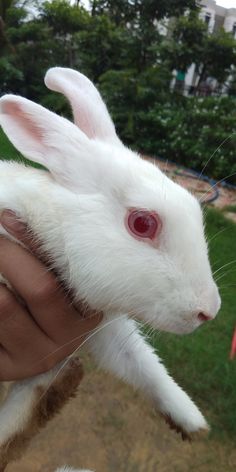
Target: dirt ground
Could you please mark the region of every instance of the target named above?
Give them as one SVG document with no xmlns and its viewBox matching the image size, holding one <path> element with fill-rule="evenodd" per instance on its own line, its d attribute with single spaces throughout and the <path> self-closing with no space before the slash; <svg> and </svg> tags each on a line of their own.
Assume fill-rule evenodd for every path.
<svg viewBox="0 0 236 472">
<path fill-rule="evenodd" d="M 66 464 L 76 467 L 85 467 L 97 472 L 192 472 L 196 471 L 205 472 L 236 472 L 236 450 L 233 444 L 224 444 L 215 440 L 206 439 L 190 443 L 182 441 L 179 435 L 171 431 L 161 418 L 156 415 L 148 402 L 126 385 L 110 376 L 95 369 L 90 359 L 86 358 L 84 363 L 87 373 L 80 387 L 78 396 L 67 405 L 61 414 L 50 423 L 46 429 L 37 436 L 23 459 L 7 468 L 7 472 L 54 472 L 57 467 Z"/>
</svg>

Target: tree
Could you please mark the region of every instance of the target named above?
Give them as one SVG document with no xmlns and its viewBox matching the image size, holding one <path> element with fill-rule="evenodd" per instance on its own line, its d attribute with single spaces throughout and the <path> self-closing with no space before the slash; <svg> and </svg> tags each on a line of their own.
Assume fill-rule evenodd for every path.
<svg viewBox="0 0 236 472">
<path fill-rule="evenodd" d="M 188 8 L 195 9 L 195 0 L 168 0 L 164 1 L 160 0 L 108 0 L 92 0 L 90 3 L 93 16 L 98 15 L 105 14 L 114 22 L 116 26 L 123 26 L 135 40 L 136 50 L 136 66 L 139 71 L 154 64 L 157 60 L 157 48 L 160 41 L 160 36 L 157 25 L 159 21 L 166 17 L 178 16 L 183 13 Z"/>
<path fill-rule="evenodd" d="M 143 22 L 152 24 L 166 17 L 177 17 L 185 12 L 189 8 L 193 11 L 196 7 L 195 0 L 167 0 L 164 2 L 161 0 L 148 0 L 150 1 L 142 0 L 90 0 L 92 15 L 98 14 L 106 14 L 114 21 L 116 25 L 120 24 L 127 25 L 127 23 L 135 22 L 137 26 Z"/>
<path fill-rule="evenodd" d="M 222 28 L 212 34 L 208 32 L 207 25 L 199 17 L 198 10 L 189 10 L 188 14 L 181 16 L 173 21 L 170 35 L 163 40 L 160 50 L 161 54 L 162 62 L 166 62 L 170 68 L 178 70 L 186 73 L 191 64 L 195 63 L 196 71 L 198 76 L 197 87 L 200 88 L 201 84 L 209 77 L 215 78 L 221 86 L 229 75 L 232 66 L 236 65 L 236 41 L 231 33 L 227 33 Z"/>
<path fill-rule="evenodd" d="M 202 53 L 207 37 L 207 26 L 199 17 L 199 10 L 195 11 L 190 10 L 189 13 L 178 18 L 173 19 L 170 25 L 170 33 L 163 40 L 160 49 L 162 61 L 167 63 L 172 70 L 176 69 L 186 73 L 190 65 L 194 62 L 197 66 L 201 64 L 202 60 Z"/>
<path fill-rule="evenodd" d="M 229 76 L 232 66 L 236 66 L 236 41 L 231 33 L 225 32 L 222 27 L 215 33 L 207 36 L 206 40 L 202 49 L 200 60 L 200 66 L 198 63 L 198 69 L 200 73 L 199 81 L 198 86 L 208 77 L 213 77 L 217 80 L 220 85 L 224 85 L 223 84 Z"/>
<path fill-rule="evenodd" d="M 231 64 L 235 64 L 235 42 L 231 35 L 222 31 L 209 36 L 206 24 L 199 18 L 195 0 L 92 0 L 90 12 L 83 8 L 79 1 L 71 3 L 70 0 L 37 0 L 37 8 L 27 9 L 29 4 L 36 5 L 35 1 L 0 0 L 0 10 L 4 23 L 4 30 L 0 31 L 0 80 L 2 93 L 9 92 L 18 93 L 43 104 L 59 113 L 69 115 L 69 110 L 63 95 L 53 93 L 44 86 L 43 78 L 47 68 L 57 65 L 78 69 L 98 84 L 109 106 L 122 139 L 131 146 L 146 153 L 160 154 L 199 169 L 208 148 L 213 151 L 230 133 L 235 121 L 231 97 L 218 102 L 217 99 L 208 101 L 196 98 L 188 99 L 181 95 L 172 93 L 169 88 L 174 68 L 185 72 L 194 61 L 200 77 L 199 86 L 209 75 L 215 77 L 221 85 L 232 71 L 231 94 L 235 88 L 235 68 L 231 70 Z M 212 159 L 210 168 L 215 176 L 222 177 L 233 165 L 233 151 L 231 143 L 227 150 L 223 149 L 217 163 Z M 169 18 L 167 36 L 163 35 L 159 27 L 159 21 Z M 221 117 L 217 120 L 218 126 L 211 126 L 217 115 L 217 103 Z"/>
</svg>

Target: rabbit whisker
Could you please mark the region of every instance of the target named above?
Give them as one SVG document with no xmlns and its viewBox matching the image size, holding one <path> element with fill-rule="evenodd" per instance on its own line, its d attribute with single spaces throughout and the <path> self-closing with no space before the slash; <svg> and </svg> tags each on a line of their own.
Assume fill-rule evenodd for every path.
<svg viewBox="0 0 236 472">
<path fill-rule="evenodd" d="M 228 227 L 226 228 L 224 228 L 220 230 L 216 233 L 207 241 L 210 246 L 210 244 L 215 238 L 219 236 L 218 235 L 226 231 L 227 230 L 232 229 Z"/>
<path fill-rule="evenodd" d="M 86 343 L 88 341 L 95 335 L 106 327 L 124 316 L 125 315 L 122 315 L 109 321 L 105 324 L 100 327 L 94 329 L 94 330 L 90 331 L 91 334 L 73 351 L 71 355 L 66 358 L 62 365 L 41 396 L 40 395 L 39 401 L 39 403 L 58 376 L 66 366 L 74 354 L 78 352 L 79 349 L 83 347 Z M 81 336 L 79 336 L 75 338 L 67 343 L 64 344 L 54 351 L 54 353 L 58 351 L 64 347 L 77 339 L 81 338 L 84 334 Z M 43 360 L 48 358 L 52 353 L 49 355 L 42 359 Z"/>
<path fill-rule="evenodd" d="M 236 263 L 236 260 L 234 260 L 225 264 L 215 271 L 213 272 L 213 276 L 224 268 L 233 264 Z"/>
<path fill-rule="evenodd" d="M 202 202 L 206 195 L 220 183 L 224 181 L 226 179 L 235 175 L 236 175 L 236 172 L 232 173 L 219 180 L 205 192 L 199 200 L 199 202 Z"/>
<path fill-rule="evenodd" d="M 199 175 L 199 180 L 200 180 L 203 173 L 207 166 L 211 160 L 215 155 L 218 150 L 229 140 L 232 139 L 230 138 L 236 134 L 234 131 L 233 133 L 223 140 L 221 143 L 212 154 L 209 159 L 208 159 L 201 172 Z"/>
<path fill-rule="evenodd" d="M 236 269 L 232 269 L 228 271 L 226 271 L 226 272 L 215 279 L 215 282 L 217 282 L 222 278 L 223 278 L 227 275 L 231 274 L 236 271 Z"/>
</svg>

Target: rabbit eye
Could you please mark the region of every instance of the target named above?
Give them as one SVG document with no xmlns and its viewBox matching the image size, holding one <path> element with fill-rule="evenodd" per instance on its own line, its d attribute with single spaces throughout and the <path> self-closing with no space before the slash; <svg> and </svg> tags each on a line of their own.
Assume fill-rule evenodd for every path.
<svg viewBox="0 0 236 472">
<path fill-rule="evenodd" d="M 135 236 L 141 239 L 149 239 L 153 240 L 161 226 L 160 220 L 157 214 L 153 212 L 146 210 L 142 210 L 132 209 L 128 211 L 127 224 L 128 230 Z"/>
</svg>

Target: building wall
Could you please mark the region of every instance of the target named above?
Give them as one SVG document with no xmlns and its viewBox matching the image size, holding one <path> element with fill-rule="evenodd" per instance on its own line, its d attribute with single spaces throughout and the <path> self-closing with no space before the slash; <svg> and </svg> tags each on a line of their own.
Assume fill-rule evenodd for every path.
<svg viewBox="0 0 236 472">
<path fill-rule="evenodd" d="M 236 8 L 231 9 L 227 10 L 225 17 L 224 24 L 224 30 L 228 32 L 233 31 L 234 26 L 236 26 Z"/>
<path fill-rule="evenodd" d="M 224 27 L 225 31 L 229 32 L 234 30 L 233 29 L 236 24 L 236 8 L 227 9 L 216 4 L 216 0 L 202 0 L 198 3 L 203 6 L 201 8 L 200 17 L 206 22 L 206 17 L 209 12 L 211 17 L 209 23 L 209 31 L 211 32 L 215 31 L 222 26 Z"/>
</svg>

